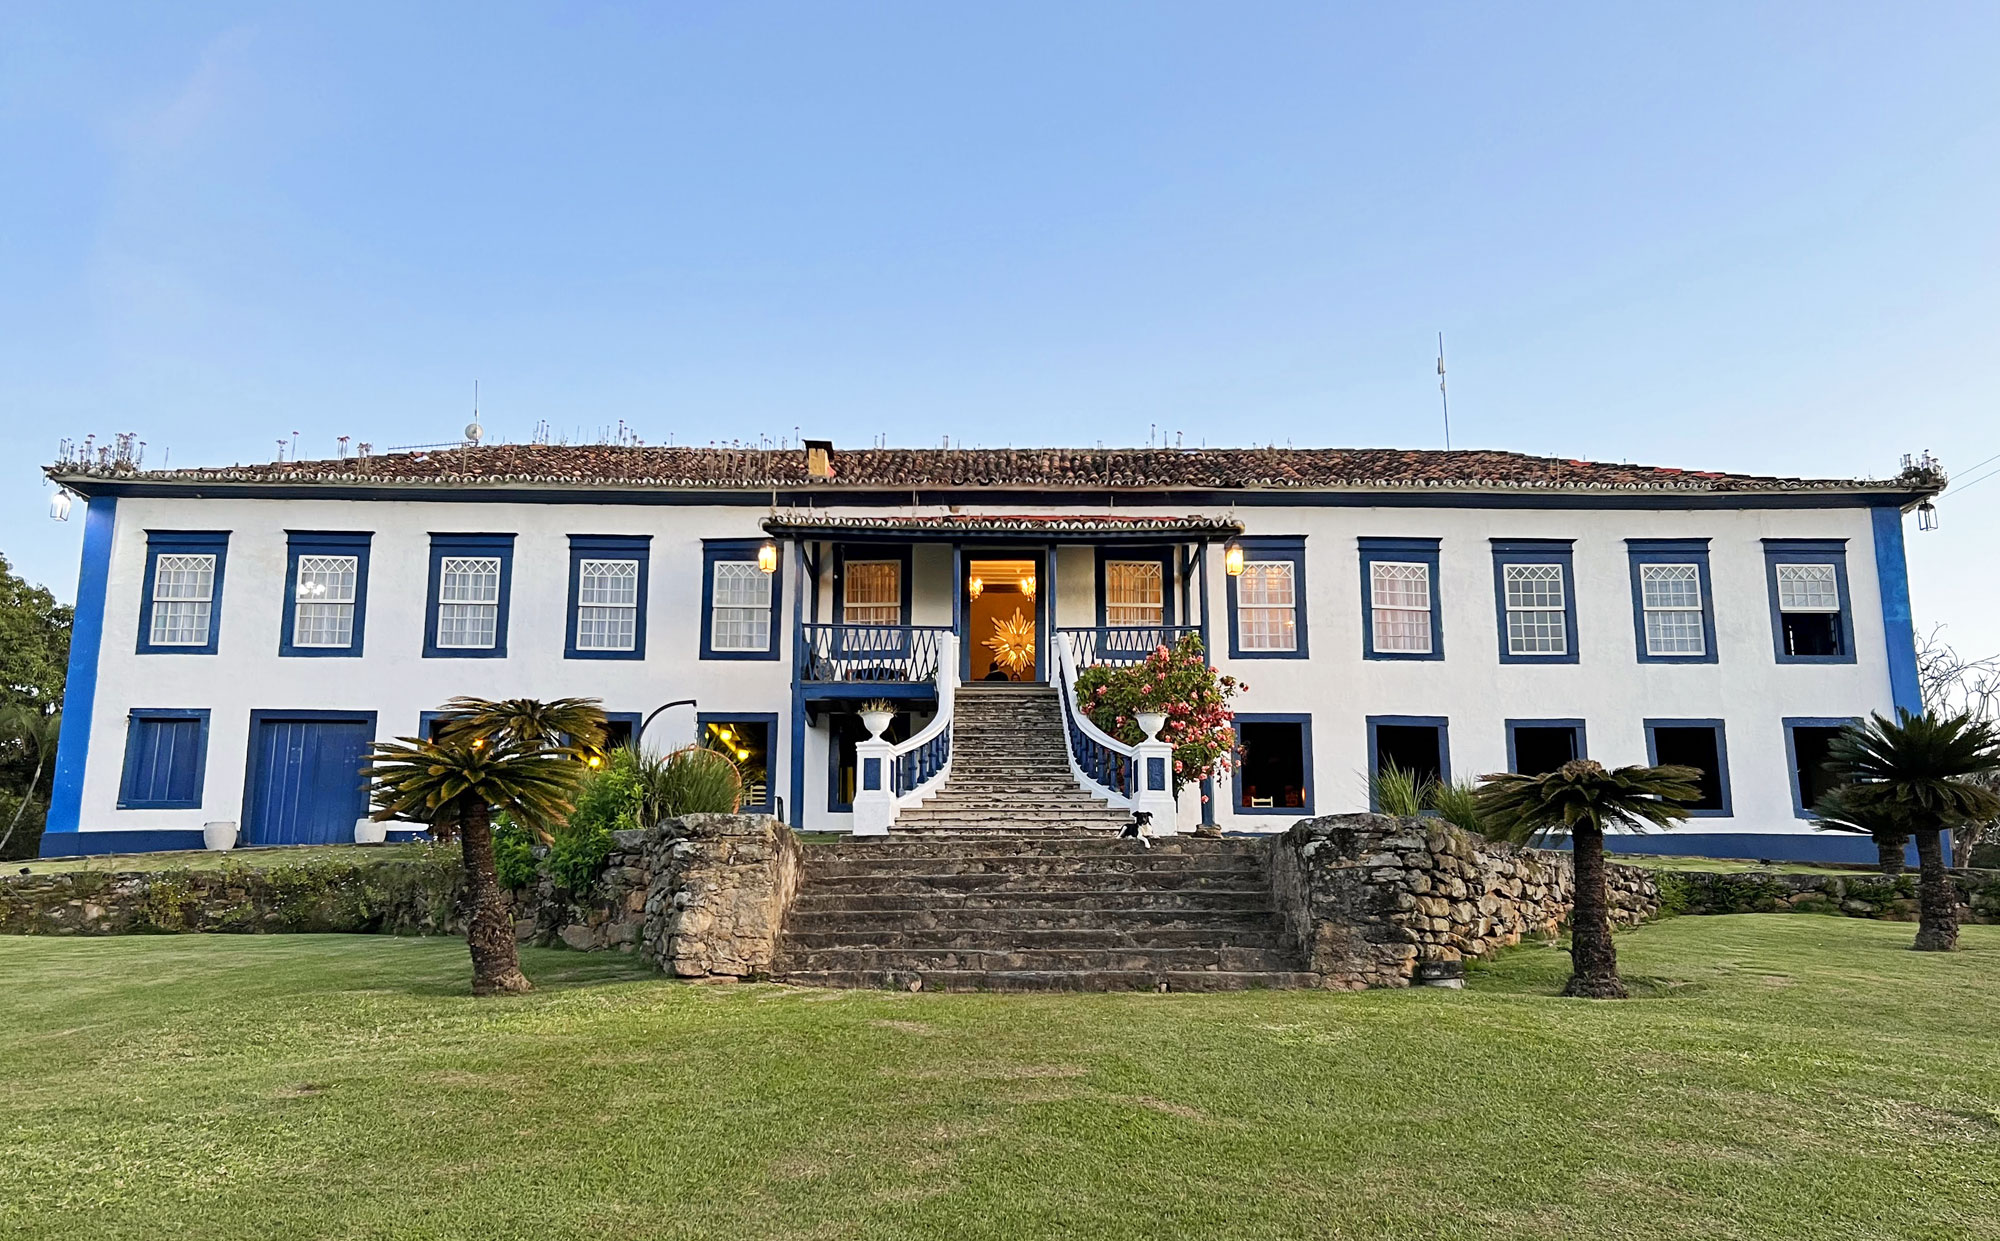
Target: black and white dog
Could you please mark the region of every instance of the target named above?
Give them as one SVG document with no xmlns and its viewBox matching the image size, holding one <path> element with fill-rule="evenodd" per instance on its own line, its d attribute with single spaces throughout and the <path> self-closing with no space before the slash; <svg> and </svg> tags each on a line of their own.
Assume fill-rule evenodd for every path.
<svg viewBox="0 0 2000 1241">
<path fill-rule="evenodd" d="M 1133 811 L 1133 820 L 1122 829 L 1119 839 L 1136 839 L 1145 847 L 1150 849 L 1150 841 L 1144 833 L 1150 825 L 1152 818 L 1152 812 Z"/>
</svg>

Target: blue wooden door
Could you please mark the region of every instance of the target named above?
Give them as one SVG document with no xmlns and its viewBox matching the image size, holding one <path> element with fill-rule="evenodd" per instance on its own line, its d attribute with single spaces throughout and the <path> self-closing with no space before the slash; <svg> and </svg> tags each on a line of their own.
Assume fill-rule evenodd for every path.
<svg viewBox="0 0 2000 1241">
<path fill-rule="evenodd" d="M 244 833 L 246 843 L 255 845 L 353 843 L 355 821 L 367 813 L 368 799 L 361 772 L 373 734 L 373 723 L 361 719 L 265 718 L 258 722 L 253 751 L 254 768 Z"/>
</svg>

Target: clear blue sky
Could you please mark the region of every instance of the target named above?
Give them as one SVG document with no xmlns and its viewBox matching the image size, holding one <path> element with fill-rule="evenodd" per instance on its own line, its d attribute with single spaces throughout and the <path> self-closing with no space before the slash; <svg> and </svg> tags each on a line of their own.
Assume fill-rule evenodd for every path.
<svg viewBox="0 0 2000 1241">
<path fill-rule="evenodd" d="M 538 420 L 587 437 L 623 418 L 654 443 L 814 433 L 845 443 L 1143 443 L 1154 424 L 1197 442 L 1436 446 L 1435 332 L 1447 333 L 1457 444 L 1782 474 L 1888 475 L 1902 453 L 1932 448 L 1956 471 L 2000 450 L 2000 5 L 1668 5 L 954 4 L 99 5 L 15 3 L 0 14 L 0 551 L 69 598 L 81 522 L 50 523 L 38 470 L 65 435 L 138 431 L 153 465 L 263 460 L 295 429 L 309 455 L 330 455 L 339 433 L 385 445 L 455 436 L 478 378 L 490 434 L 524 439 Z M 1918 615 L 1980 654 L 2000 650 L 2000 480 L 1944 501 L 1942 533 L 1910 536 Z"/>
</svg>

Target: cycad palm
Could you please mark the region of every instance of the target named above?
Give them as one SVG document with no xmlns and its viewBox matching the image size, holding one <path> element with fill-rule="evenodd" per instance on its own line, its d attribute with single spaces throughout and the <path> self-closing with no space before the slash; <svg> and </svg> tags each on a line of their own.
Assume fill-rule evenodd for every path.
<svg viewBox="0 0 2000 1241">
<path fill-rule="evenodd" d="M 599 700 L 590 698 L 563 698 L 546 701 L 529 698 L 493 700 L 461 695 L 448 701 L 437 719 L 438 736 L 460 733 L 490 740 L 505 734 L 545 749 L 569 749 L 581 752 L 599 751 L 603 745 L 606 720 Z"/>
<path fill-rule="evenodd" d="M 1618 975 L 1615 949 L 1611 936 L 1603 837 L 1606 829 L 1669 827 L 1687 818 L 1685 803 L 1700 797 L 1698 768 L 1676 766 L 1605 768 L 1595 761 L 1580 758 L 1544 775 L 1504 773 L 1481 776 L 1479 815 L 1487 835 L 1520 844 L 1539 843 L 1551 836 L 1568 835 L 1572 842 L 1576 890 L 1571 918 L 1572 973 L 1563 994 L 1591 998 L 1624 998 L 1627 993 Z"/>
<path fill-rule="evenodd" d="M 1950 951 L 1957 943 L 1956 894 L 1943 856 L 1942 831 L 2000 816 L 2000 797 L 1969 780 L 2000 769 L 2000 727 L 1966 714 L 1947 717 L 1899 710 L 1895 723 L 1876 713 L 1865 724 L 1846 727 L 1829 748 L 1828 769 L 1848 783 L 1842 794 L 1849 804 L 1902 820 L 1915 838 L 1920 862 L 1919 928 L 1914 948 L 1927 951 Z"/>
<path fill-rule="evenodd" d="M 566 818 L 573 809 L 571 798 L 587 768 L 571 754 L 498 731 L 489 739 L 464 728 L 428 742 L 414 737 L 375 745 L 366 775 L 372 781 L 377 820 L 400 819 L 456 828 L 461 840 L 468 945 L 473 964 L 473 994 L 529 991 L 530 985 L 521 972 L 514 933 L 495 874 L 491 816 L 496 810 L 537 829 Z"/>
<path fill-rule="evenodd" d="M 1810 808 L 1816 818 L 1815 829 L 1869 835 L 1878 850 L 1878 868 L 1886 875 L 1902 875 L 1905 869 L 1905 851 L 1911 835 L 1907 820 L 1892 808 L 1852 796 L 1847 786 L 1841 785 L 1829 790 Z"/>
</svg>

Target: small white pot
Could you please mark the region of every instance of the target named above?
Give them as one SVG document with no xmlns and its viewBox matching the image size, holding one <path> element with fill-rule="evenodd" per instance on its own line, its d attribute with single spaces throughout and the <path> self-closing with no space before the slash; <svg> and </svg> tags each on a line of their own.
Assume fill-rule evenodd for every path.
<svg viewBox="0 0 2000 1241">
<path fill-rule="evenodd" d="M 380 844 L 386 842 L 388 827 L 387 822 L 378 822 L 366 817 L 356 820 L 354 831 L 355 844 Z"/>
<path fill-rule="evenodd" d="M 893 711 L 866 710 L 859 712 L 860 719 L 869 731 L 871 738 L 879 738 L 892 722 L 894 715 Z"/>
<path fill-rule="evenodd" d="M 1148 741 L 1155 740 L 1166 722 L 1167 717 L 1164 713 L 1152 712 L 1138 712 L 1135 716 L 1136 721 Z"/>
<path fill-rule="evenodd" d="M 212 821 L 204 824 L 203 829 L 205 849 L 212 851 L 227 851 L 233 848 L 237 841 L 238 825 L 237 821 Z"/>
</svg>

